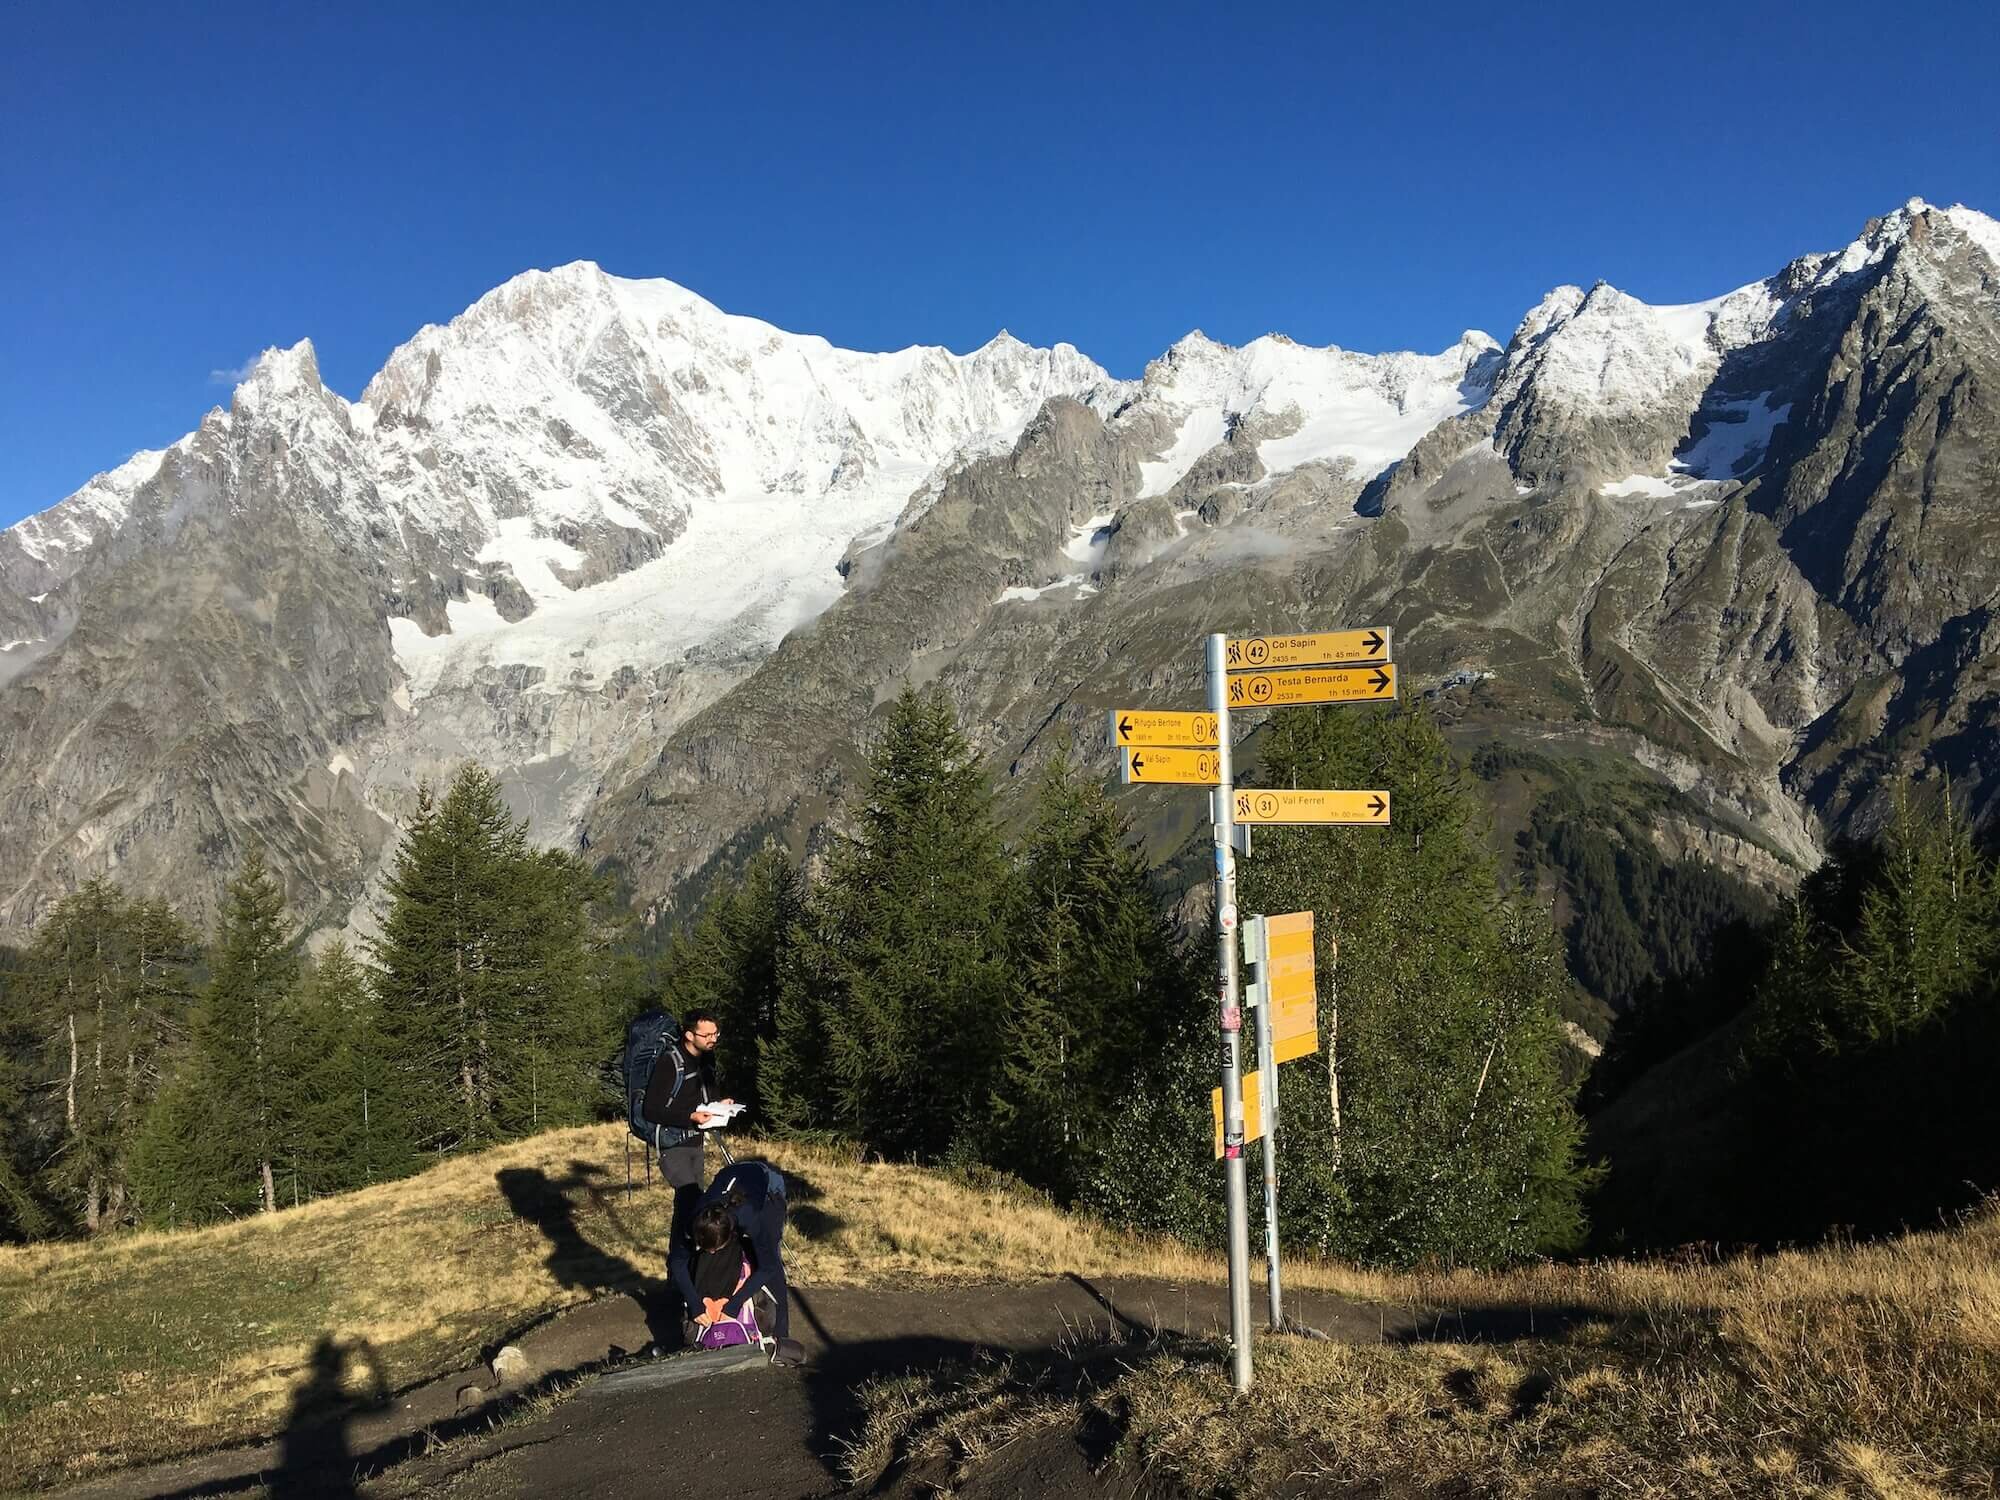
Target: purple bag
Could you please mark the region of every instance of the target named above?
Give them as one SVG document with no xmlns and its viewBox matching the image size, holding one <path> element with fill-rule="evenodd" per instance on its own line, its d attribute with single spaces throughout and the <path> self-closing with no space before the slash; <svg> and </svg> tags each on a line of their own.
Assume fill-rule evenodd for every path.
<svg viewBox="0 0 2000 1500">
<path fill-rule="evenodd" d="M 745 1300 L 738 1314 L 732 1317 L 726 1315 L 699 1330 L 695 1345 L 697 1350 L 713 1350 L 742 1346 L 761 1346 L 764 1342 L 757 1323 L 754 1308 L 754 1297 Z M 737 1285 L 750 1275 L 750 1265 L 746 1258 L 742 1263 Z"/>
</svg>

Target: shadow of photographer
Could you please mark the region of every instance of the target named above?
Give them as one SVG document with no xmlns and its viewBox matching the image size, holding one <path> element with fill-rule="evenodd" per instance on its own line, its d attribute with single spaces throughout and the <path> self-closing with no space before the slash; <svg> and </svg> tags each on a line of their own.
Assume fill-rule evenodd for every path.
<svg viewBox="0 0 2000 1500">
<path fill-rule="evenodd" d="M 281 1440 L 279 1466 L 265 1481 L 271 1497 L 352 1497 L 358 1495 L 355 1478 L 357 1463 L 349 1441 L 349 1425 L 356 1414 L 385 1405 L 389 1395 L 384 1369 L 371 1344 L 360 1339 L 345 1347 L 330 1333 L 322 1333 L 311 1352 L 306 1380 L 293 1392 L 291 1408 Z M 363 1389 L 358 1393 L 349 1389 L 348 1372 L 352 1364 L 363 1371 Z"/>
</svg>

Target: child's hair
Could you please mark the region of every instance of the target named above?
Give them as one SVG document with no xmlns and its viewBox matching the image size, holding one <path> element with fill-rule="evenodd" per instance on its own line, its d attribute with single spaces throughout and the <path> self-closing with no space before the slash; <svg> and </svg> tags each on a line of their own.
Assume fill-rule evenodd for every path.
<svg viewBox="0 0 2000 1500">
<path fill-rule="evenodd" d="M 709 1206 L 696 1214 L 690 1226 L 690 1235 L 697 1251 L 713 1251 L 721 1249 L 737 1236 L 738 1230 L 732 1206 L 725 1202 Z"/>
</svg>

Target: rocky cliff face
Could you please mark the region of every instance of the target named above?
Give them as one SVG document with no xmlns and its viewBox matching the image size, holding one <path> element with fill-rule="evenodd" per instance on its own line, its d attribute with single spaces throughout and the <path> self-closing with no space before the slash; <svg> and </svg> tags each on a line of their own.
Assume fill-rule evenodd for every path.
<svg viewBox="0 0 2000 1500">
<path fill-rule="evenodd" d="M 268 356 L 231 403 L 166 453 L 143 454 L 0 538 L 0 922 L 16 935 L 50 899 L 97 871 L 208 899 L 252 841 L 279 859 L 297 906 L 330 927 L 352 917 L 415 785 L 471 755 L 498 769 L 537 833 L 612 862 L 641 901 L 662 901 L 745 834 L 809 838 L 865 756 L 872 716 L 903 681 L 943 681 L 1002 774 L 1028 772 L 1059 735 L 1098 755 L 1110 705 L 1194 706 L 1200 633 L 1391 623 L 1411 689 L 1437 694 L 1462 732 L 1629 755 L 1690 793 L 1708 821 L 1656 831 L 1758 878 L 1809 863 L 1829 827 L 1871 817 L 1871 793 L 1889 768 L 1947 768 L 1984 813 L 1996 798 L 1994 599 L 2000 592 L 2000 226 L 1978 214 L 1911 203 L 1846 246 L 1707 303 L 1652 308 L 1607 286 L 1551 292 L 1503 346 L 1477 333 L 1438 355 L 1365 356 L 1268 337 L 1236 350 L 1192 334 L 1126 384 L 1064 346 L 860 355 L 720 312 L 671 284 L 621 282 L 585 265 L 525 275 L 401 348 L 353 405 L 323 390 L 308 346 Z M 1132 793 L 1163 843 L 1197 819 L 1192 798 Z"/>
</svg>

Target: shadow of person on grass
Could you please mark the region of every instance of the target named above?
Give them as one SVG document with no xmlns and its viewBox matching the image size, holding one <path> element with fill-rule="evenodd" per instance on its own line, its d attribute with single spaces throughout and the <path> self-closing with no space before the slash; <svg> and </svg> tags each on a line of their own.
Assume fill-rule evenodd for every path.
<svg viewBox="0 0 2000 1500">
<path fill-rule="evenodd" d="M 362 1339 L 345 1350 L 331 1333 L 322 1333 L 312 1351 L 306 1380 L 294 1391 L 288 1422 L 281 1439 L 279 1467 L 265 1479 L 268 1493 L 275 1500 L 288 1500 L 292 1497 L 355 1497 L 355 1459 L 348 1440 L 348 1424 L 358 1411 L 382 1405 L 389 1397 L 384 1371 L 371 1345 Z M 366 1368 L 366 1392 L 357 1396 L 348 1390 L 345 1374 L 350 1361 Z"/>
<path fill-rule="evenodd" d="M 819 1207 L 823 1192 L 808 1178 L 787 1169 L 783 1174 L 786 1186 L 787 1204 L 787 1233 L 795 1232 L 807 1241 L 817 1242 L 829 1239 L 846 1226 L 847 1219 Z"/>
<path fill-rule="evenodd" d="M 638 1237 L 626 1224 L 619 1207 L 618 1190 L 604 1166 L 572 1159 L 564 1176 L 553 1178 L 539 1168 L 506 1168 L 496 1173 L 496 1182 L 516 1218 L 536 1226 L 549 1242 L 545 1264 L 560 1286 L 598 1296 L 621 1293 L 631 1296 L 643 1312 L 652 1343 L 663 1351 L 682 1346 L 679 1294 L 664 1276 L 648 1276 L 624 1256 L 605 1249 L 585 1235 L 578 1222 L 578 1210 L 586 1204 L 609 1223 L 619 1237 L 636 1245 Z M 655 1252 L 664 1265 L 664 1247 Z"/>
</svg>

